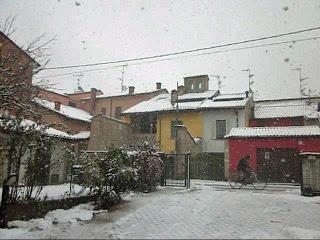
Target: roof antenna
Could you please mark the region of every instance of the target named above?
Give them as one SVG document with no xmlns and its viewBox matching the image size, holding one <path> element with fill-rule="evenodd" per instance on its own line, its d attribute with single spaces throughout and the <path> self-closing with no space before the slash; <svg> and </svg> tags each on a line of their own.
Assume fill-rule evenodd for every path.
<svg viewBox="0 0 320 240">
<path fill-rule="evenodd" d="M 78 77 L 77 80 L 77 87 L 74 91 L 74 93 L 80 93 L 85 91 L 83 89 L 80 85 L 80 77 L 84 75 L 81 73 L 80 74 L 72 75 Z"/>
</svg>

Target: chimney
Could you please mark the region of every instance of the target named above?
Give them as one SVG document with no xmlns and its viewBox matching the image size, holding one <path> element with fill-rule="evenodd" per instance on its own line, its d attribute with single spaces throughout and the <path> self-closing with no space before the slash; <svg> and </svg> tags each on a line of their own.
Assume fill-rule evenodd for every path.
<svg viewBox="0 0 320 240">
<path fill-rule="evenodd" d="M 135 87 L 133 86 L 129 86 L 129 94 L 133 94 L 134 92 Z"/>
<path fill-rule="evenodd" d="M 96 95 L 97 89 L 95 88 L 91 88 L 90 101 L 90 113 L 92 116 L 95 112 Z"/>
<path fill-rule="evenodd" d="M 156 89 L 159 90 L 161 89 L 161 84 L 162 86 L 161 82 L 156 82 Z"/>
<path fill-rule="evenodd" d="M 59 101 L 55 101 L 54 109 L 60 111 L 61 107 L 61 103 Z"/>
</svg>

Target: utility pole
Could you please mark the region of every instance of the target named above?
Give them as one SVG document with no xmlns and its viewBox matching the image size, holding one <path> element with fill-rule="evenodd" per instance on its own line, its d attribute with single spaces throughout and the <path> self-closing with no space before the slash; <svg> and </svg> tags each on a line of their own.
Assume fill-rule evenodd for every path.
<svg viewBox="0 0 320 240">
<path fill-rule="evenodd" d="M 251 74 L 249 67 L 248 69 L 241 70 L 244 71 L 248 72 L 248 83 L 249 93 L 253 93 L 251 86 L 251 85 L 255 82 L 251 81 L 251 79 L 254 75 L 255 74 Z"/>
</svg>

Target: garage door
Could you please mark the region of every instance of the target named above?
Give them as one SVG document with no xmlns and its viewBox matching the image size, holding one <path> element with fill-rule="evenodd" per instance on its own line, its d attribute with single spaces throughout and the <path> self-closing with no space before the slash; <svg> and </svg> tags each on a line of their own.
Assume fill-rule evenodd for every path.
<svg viewBox="0 0 320 240">
<path fill-rule="evenodd" d="M 283 182 L 299 183 L 301 182 L 300 171 L 300 161 L 298 157 L 298 153 L 296 149 L 286 148 L 261 148 L 257 150 L 257 170 L 258 174 L 267 175 L 270 182 Z"/>
</svg>

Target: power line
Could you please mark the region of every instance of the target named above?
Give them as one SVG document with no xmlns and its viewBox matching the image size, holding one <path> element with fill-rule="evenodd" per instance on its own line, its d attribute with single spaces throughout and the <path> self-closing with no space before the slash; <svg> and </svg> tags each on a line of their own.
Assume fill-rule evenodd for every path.
<svg viewBox="0 0 320 240">
<path fill-rule="evenodd" d="M 72 68 L 87 67 L 100 65 L 104 65 L 122 63 L 126 63 L 134 61 L 146 60 L 156 58 L 160 58 L 170 56 L 178 55 L 195 52 L 208 50 L 212 49 L 237 45 L 254 42 L 264 40 L 275 38 L 292 35 L 311 31 L 319 30 L 320 26 L 316 27 L 307 29 L 285 33 L 274 35 L 258 38 L 251 39 L 237 42 L 233 42 L 225 44 L 218 45 L 207 47 L 181 51 L 163 54 L 144 57 L 137 58 L 133 58 L 121 60 L 102 62 L 85 64 L 71 65 L 52 67 L 44 68 L 44 70 L 48 70 L 63 69 Z"/>
<path fill-rule="evenodd" d="M 320 39 L 320 35 L 316 37 L 298 39 L 287 41 L 276 42 L 267 44 L 263 44 L 252 46 L 241 47 L 216 51 L 203 53 L 184 56 L 175 57 L 169 58 L 159 59 L 151 61 L 141 62 L 128 64 L 128 66 L 140 65 L 147 64 L 164 61 L 169 61 L 179 59 L 194 57 L 208 55 L 216 54 L 225 52 L 229 52 L 243 50 L 257 48 L 268 46 L 273 46 L 291 43 L 301 42 L 313 40 Z M 69 72 L 69 73 L 56 74 L 44 76 L 35 77 L 34 79 L 39 79 L 55 77 L 71 75 L 81 73 L 100 71 L 123 67 L 123 64 L 119 65 L 117 65 L 105 68 L 101 68 L 85 70 Z"/>
</svg>

